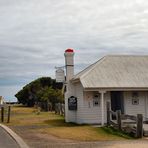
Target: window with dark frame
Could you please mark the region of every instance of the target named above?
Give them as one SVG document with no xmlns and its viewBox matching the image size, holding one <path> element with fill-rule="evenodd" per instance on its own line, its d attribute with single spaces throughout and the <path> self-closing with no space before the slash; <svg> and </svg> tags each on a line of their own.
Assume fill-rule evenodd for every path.
<svg viewBox="0 0 148 148">
<path fill-rule="evenodd" d="M 93 106 L 95 107 L 96 106 L 100 106 L 100 94 L 99 93 L 95 93 L 93 97 Z"/>
</svg>

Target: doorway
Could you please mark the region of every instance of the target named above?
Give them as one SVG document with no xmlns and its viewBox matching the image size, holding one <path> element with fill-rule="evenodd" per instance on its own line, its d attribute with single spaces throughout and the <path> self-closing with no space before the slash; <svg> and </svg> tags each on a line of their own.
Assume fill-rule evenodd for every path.
<svg viewBox="0 0 148 148">
<path fill-rule="evenodd" d="M 121 91 L 111 91 L 111 110 L 115 112 L 115 111 L 120 110 L 121 110 L 122 115 L 124 112 L 124 103 L 123 92 Z"/>
</svg>

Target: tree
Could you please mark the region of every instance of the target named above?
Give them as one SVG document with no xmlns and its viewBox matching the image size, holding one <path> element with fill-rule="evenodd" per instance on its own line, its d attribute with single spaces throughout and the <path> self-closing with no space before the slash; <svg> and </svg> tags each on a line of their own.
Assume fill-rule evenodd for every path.
<svg viewBox="0 0 148 148">
<path fill-rule="evenodd" d="M 63 84 L 61 83 L 56 83 L 55 79 L 51 79 L 50 77 L 43 77 L 35 80 L 23 87 L 23 89 L 21 90 L 15 95 L 18 100 L 18 102 L 28 106 L 32 106 L 36 103 L 41 102 L 47 103 L 50 102 L 54 106 L 55 103 L 59 102 L 63 102 L 63 98 L 61 90 Z"/>
<path fill-rule="evenodd" d="M 54 89 L 51 87 L 46 87 L 42 89 L 43 90 L 38 91 L 37 97 L 40 103 L 41 102 L 47 104 L 51 104 L 51 105 L 54 110 L 55 106 L 55 103 L 63 103 L 64 101 L 64 99 L 62 93 L 60 89 Z"/>
</svg>

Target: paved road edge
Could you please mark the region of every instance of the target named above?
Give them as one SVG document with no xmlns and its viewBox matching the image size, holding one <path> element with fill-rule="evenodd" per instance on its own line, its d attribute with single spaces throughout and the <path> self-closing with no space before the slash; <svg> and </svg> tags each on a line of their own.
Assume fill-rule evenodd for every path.
<svg viewBox="0 0 148 148">
<path fill-rule="evenodd" d="M 6 130 L 7 133 L 17 142 L 20 147 L 21 148 L 29 148 L 29 147 L 20 136 L 19 136 L 13 131 L 8 127 L 2 124 L 0 124 L 0 128 L 1 127 Z"/>
</svg>

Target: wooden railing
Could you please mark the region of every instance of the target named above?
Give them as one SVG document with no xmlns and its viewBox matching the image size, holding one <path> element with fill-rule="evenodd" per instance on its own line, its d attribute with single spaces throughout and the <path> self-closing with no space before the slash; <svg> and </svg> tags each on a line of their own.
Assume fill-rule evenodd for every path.
<svg viewBox="0 0 148 148">
<path fill-rule="evenodd" d="M 133 124 L 134 122 L 135 126 L 128 126 L 129 129 L 130 127 L 130 132 L 134 134 L 134 136 L 138 138 L 142 138 L 143 136 L 143 115 L 141 114 L 137 114 L 137 116 L 129 115 L 121 114 L 121 110 L 117 110 L 116 112 L 111 111 L 110 106 L 110 102 L 107 102 L 107 126 L 113 126 L 113 127 L 118 129 L 122 131 L 126 131 L 126 127 L 124 122 L 125 122 L 126 121 L 127 126 L 128 125 Z M 115 116 L 115 119 L 113 120 L 112 121 L 112 116 Z M 127 121 L 126 120 L 130 119 L 129 120 L 131 121 Z"/>
</svg>

